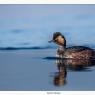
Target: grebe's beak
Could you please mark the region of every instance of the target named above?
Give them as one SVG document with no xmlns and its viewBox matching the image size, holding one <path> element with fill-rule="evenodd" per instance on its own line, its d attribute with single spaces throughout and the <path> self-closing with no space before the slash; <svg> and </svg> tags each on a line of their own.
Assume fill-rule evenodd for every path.
<svg viewBox="0 0 95 95">
<path fill-rule="evenodd" d="M 50 43 L 55 41 L 53 40 L 51 40 L 47 42 L 49 42 Z"/>
</svg>

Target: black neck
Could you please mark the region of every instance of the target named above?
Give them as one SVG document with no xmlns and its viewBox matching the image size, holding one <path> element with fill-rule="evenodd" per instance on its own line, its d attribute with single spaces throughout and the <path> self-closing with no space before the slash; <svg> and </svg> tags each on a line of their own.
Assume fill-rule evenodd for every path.
<svg viewBox="0 0 95 95">
<path fill-rule="evenodd" d="M 63 40 L 64 38 L 64 43 L 63 47 L 66 48 L 66 40 L 64 36 L 62 34 Z"/>
<path fill-rule="evenodd" d="M 65 40 L 63 47 L 66 48 L 66 41 L 64 36 L 64 42 Z"/>
</svg>

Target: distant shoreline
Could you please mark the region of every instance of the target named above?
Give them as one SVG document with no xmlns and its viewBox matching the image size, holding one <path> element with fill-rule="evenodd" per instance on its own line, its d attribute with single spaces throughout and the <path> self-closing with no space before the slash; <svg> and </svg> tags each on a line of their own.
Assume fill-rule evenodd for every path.
<svg viewBox="0 0 95 95">
<path fill-rule="evenodd" d="M 33 46 L 25 47 L 16 47 L 12 46 L 14 47 L 11 46 L 9 47 L 0 47 L 0 50 L 26 50 L 30 49 L 28 50 L 35 49 L 56 49 L 58 47 L 56 46 L 37 46 L 31 47 Z M 92 48 L 95 49 L 95 45 L 81 45 L 83 46 L 87 46 Z M 67 47 L 70 47 L 74 45 L 72 45 L 67 45 Z M 80 44 L 79 46 L 81 46 Z M 77 46 L 77 45 L 76 44 L 76 46 Z"/>
<path fill-rule="evenodd" d="M 0 47 L 0 50 L 21 50 L 34 49 L 48 49 L 52 48 L 55 49 L 55 47 Z"/>
</svg>

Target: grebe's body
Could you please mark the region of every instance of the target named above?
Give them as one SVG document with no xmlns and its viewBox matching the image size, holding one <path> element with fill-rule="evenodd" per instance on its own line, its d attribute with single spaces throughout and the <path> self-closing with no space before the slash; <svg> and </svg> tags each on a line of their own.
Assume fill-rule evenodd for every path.
<svg viewBox="0 0 95 95">
<path fill-rule="evenodd" d="M 64 47 L 62 51 L 62 47 L 61 49 L 59 48 L 58 47 L 57 54 L 60 56 L 58 57 L 62 56 L 63 58 L 67 58 L 80 59 L 89 59 L 94 58 L 94 53 L 93 49 L 87 47 L 81 46 L 72 46 L 74 47 L 69 47 L 64 49 Z"/>
<path fill-rule="evenodd" d="M 60 46 L 57 51 L 57 53 L 59 56 L 60 58 L 60 56 L 64 58 L 68 58 L 79 59 L 93 59 L 95 56 L 95 51 L 92 49 L 88 47 L 82 46 L 78 46 L 68 47 L 67 49 L 66 45 L 66 41 L 65 38 L 60 32 L 56 32 L 55 34 L 54 32 L 53 39 L 54 40 L 51 40 Z"/>
</svg>

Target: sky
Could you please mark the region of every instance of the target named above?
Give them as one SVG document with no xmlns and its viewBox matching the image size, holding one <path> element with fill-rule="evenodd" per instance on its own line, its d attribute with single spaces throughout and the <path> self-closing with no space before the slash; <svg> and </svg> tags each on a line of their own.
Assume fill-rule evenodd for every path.
<svg viewBox="0 0 95 95">
<path fill-rule="evenodd" d="M 70 44 L 78 45 L 91 44 L 95 44 L 95 42 L 92 40 L 95 40 L 95 36 L 94 38 L 95 32 L 95 5 L 78 5 L 80 4 L 73 5 L 67 4 L 69 5 L 63 4 L 52 5 L 44 4 L 45 5 L 38 4 L 22 5 L 18 4 L 20 5 L 0 5 L 0 44 L 1 42 L 0 47 L 5 46 L 20 46 L 21 44 L 27 46 L 44 46 L 49 45 L 48 42 L 48 40 L 52 38 L 52 34 L 57 31 L 62 32 L 66 37 L 68 46 Z"/>
</svg>

